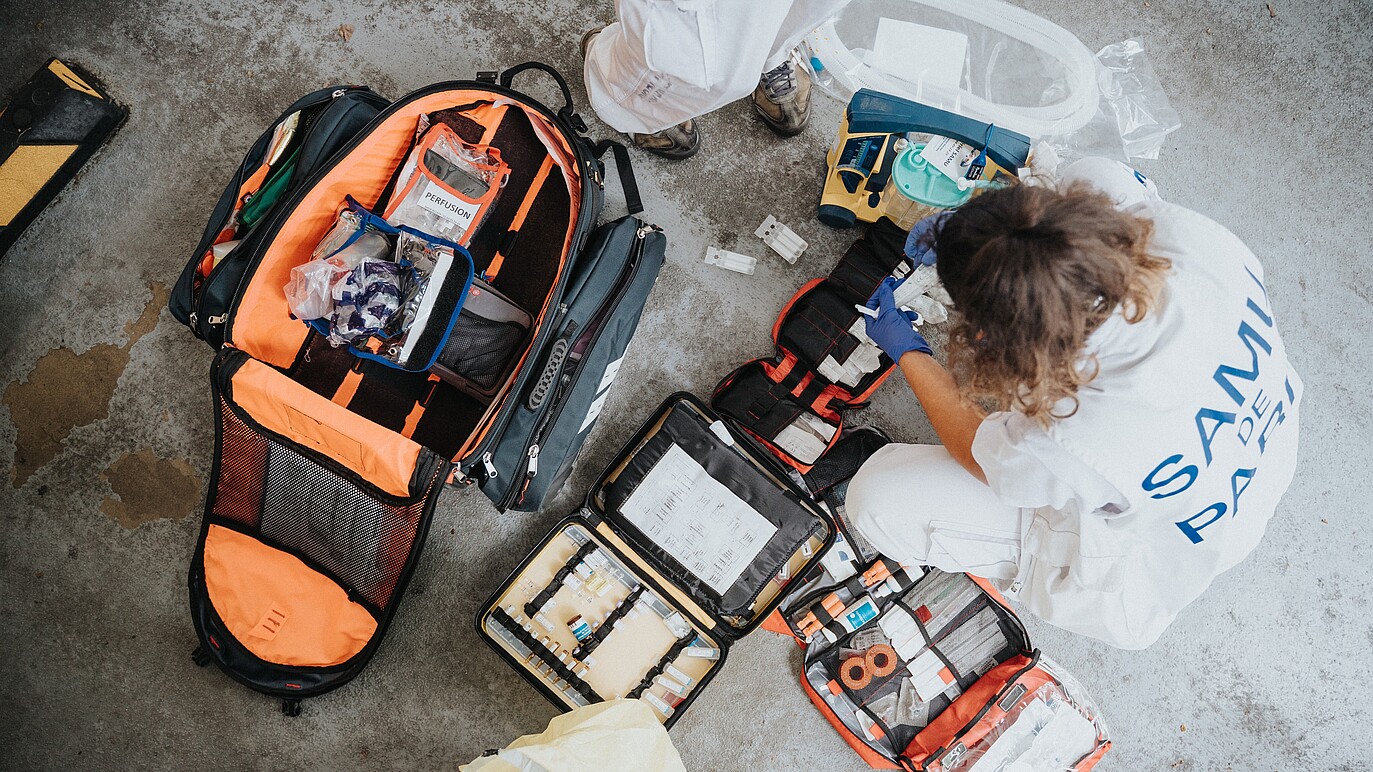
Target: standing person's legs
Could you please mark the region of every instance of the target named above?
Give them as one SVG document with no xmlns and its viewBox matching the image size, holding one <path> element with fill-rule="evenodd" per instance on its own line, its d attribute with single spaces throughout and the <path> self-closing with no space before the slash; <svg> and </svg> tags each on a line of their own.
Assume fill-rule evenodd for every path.
<svg viewBox="0 0 1373 772">
<path fill-rule="evenodd" d="M 890 444 L 875 453 L 856 474 L 848 489 L 845 508 L 855 528 L 884 555 L 906 565 L 928 565 L 950 572 L 966 572 L 989 579 L 1014 580 L 1019 566 L 1022 540 L 1032 513 L 1000 503 L 989 487 L 972 477 L 942 446 Z"/>
<path fill-rule="evenodd" d="M 750 93 L 769 58 L 793 4 L 791 0 L 664 2 L 657 0 L 617 0 L 617 22 L 607 26 L 587 45 L 585 76 L 592 107 L 604 122 L 625 133 L 652 134 L 709 112 Z"/>
<path fill-rule="evenodd" d="M 773 132 L 784 137 L 795 136 L 805 129 L 809 119 L 811 85 L 806 68 L 792 59 L 792 53 L 802 38 L 840 10 L 850 0 L 794 0 L 780 28 L 751 99 L 754 111 Z"/>
</svg>

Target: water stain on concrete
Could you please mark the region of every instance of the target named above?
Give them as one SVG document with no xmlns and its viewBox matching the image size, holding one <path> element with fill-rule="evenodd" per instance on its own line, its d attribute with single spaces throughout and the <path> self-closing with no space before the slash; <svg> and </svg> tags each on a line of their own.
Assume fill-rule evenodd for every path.
<svg viewBox="0 0 1373 772">
<path fill-rule="evenodd" d="M 100 475 L 110 484 L 114 494 L 102 502 L 101 511 L 126 528 L 132 529 L 157 519 L 182 519 L 190 513 L 199 499 L 200 481 L 194 469 L 182 459 L 163 459 L 147 448 L 131 453 L 125 453 Z"/>
<path fill-rule="evenodd" d="M 25 381 L 12 381 L 5 391 L 3 400 L 16 427 L 16 448 L 11 481 L 16 489 L 61 452 L 64 441 L 73 429 L 105 417 L 116 385 L 129 361 L 133 345 L 156 326 L 159 313 L 169 297 L 169 287 L 161 283 L 153 283 L 150 287 L 152 297 L 138 318 L 125 324 L 127 342 L 122 346 L 99 344 L 79 355 L 64 347 L 51 350 L 38 360 Z"/>
</svg>

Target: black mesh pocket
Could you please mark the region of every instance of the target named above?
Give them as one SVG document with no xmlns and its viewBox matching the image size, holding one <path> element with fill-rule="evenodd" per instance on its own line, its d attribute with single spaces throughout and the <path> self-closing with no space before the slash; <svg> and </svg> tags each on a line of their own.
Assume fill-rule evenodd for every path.
<svg viewBox="0 0 1373 772">
<path fill-rule="evenodd" d="M 437 361 L 439 365 L 485 390 L 493 389 L 508 371 L 525 332 L 524 328 L 514 323 L 495 321 L 477 316 L 463 310 Z"/>
<path fill-rule="evenodd" d="M 221 396 L 222 438 L 211 515 L 231 521 L 243 530 L 304 559 L 379 612 L 387 610 L 420 535 L 426 507 L 440 481 L 442 469 L 436 468 L 418 496 L 405 500 L 379 493 L 246 423 Z"/>
</svg>

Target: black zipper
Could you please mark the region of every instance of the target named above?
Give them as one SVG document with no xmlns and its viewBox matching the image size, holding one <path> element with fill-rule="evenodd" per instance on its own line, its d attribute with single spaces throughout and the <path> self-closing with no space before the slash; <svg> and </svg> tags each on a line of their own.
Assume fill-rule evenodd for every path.
<svg viewBox="0 0 1373 772">
<path fill-rule="evenodd" d="M 372 123 L 332 156 L 329 163 L 321 167 L 293 193 L 289 200 L 278 204 L 268 220 L 258 226 L 266 228 L 262 244 L 269 245 L 309 191 L 394 114 L 404 107 L 425 96 L 457 89 L 481 90 L 511 99 L 543 116 L 562 133 L 582 174 L 597 185 L 588 189 L 573 232 L 579 234 L 570 246 L 568 255 L 576 256 L 584 244 L 588 228 L 600 207 L 597 199 L 601 178 L 579 135 L 566 120 L 535 100 L 517 91 L 495 84 L 472 81 L 446 81 L 418 90 L 395 102 L 373 119 Z M 489 449 L 519 402 L 508 399 L 488 428 L 486 439 L 469 453 L 468 458 L 478 458 L 465 468 L 458 464 L 460 474 L 465 476 L 477 462 L 490 462 Z M 236 310 L 242 299 L 245 282 L 237 287 L 230 305 L 223 335 L 225 340 L 229 339 Z M 539 350 L 554 326 L 546 323 L 536 331 L 530 350 Z M 525 367 L 511 387 L 511 394 L 520 394 L 532 369 Z M 553 289 L 553 297 L 560 297 L 569 273 L 565 270 Z M 266 250 L 259 249 L 252 264 L 245 270 L 255 272 Z"/>
<path fill-rule="evenodd" d="M 580 360 L 596 346 L 613 309 L 617 306 L 633 282 L 641 263 L 642 254 L 648 233 L 658 230 L 656 226 L 642 223 L 637 231 L 626 268 L 609 297 L 591 317 L 590 329 L 583 328 L 579 337 L 592 334 L 579 359 L 572 360 L 578 340 L 569 341 L 569 351 L 554 394 L 545 402 L 545 415 L 541 418 L 524 447 L 522 464 L 517 469 L 509 488 L 498 504 L 501 510 L 508 509 L 524 491 L 528 483 L 537 473 L 537 462 L 540 445 L 548 428 L 556 423 L 565 405 L 562 399 L 580 374 Z M 571 371 L 566 369 L 569 363 L 574 363 Z"/>
</svg>

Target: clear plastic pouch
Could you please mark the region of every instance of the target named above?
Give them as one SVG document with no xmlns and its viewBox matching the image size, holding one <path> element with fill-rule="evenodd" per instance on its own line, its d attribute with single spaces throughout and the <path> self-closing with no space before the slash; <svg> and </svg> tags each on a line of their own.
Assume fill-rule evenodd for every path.
<svg viewBox="0 0 1373 772">
<path fill-rule="evenodd" d="M 460 244 L 467 244 L 490 211 L 509 175 L 509 167 L 501 160 L 499 151 L 493 147 L 467 144 L 446 124 L 434 124 L 427 129 L 405 161 L 385 217 L 393 225 L 403 225 Z"/>
<path fill-rule="evenodd" d="M 334 226 L 316 247 L 309 262 L 293 268 L 285 292 L 289 307 L 296 318 L 304 320 L 322 319 L 331 316 L 335 309 L 334 288 L 363 260 L 386 260 L 390 252 L 390 245 L 385 235 L 365 225 L 361 214 L 346 208 L 339 216 Z"/>
<path fill-rule="evenodd" d="M 1073 677 L 1042 654 L 1039 667 L 1054 678 L 1030 692 L 1023 692 L 1002 718 L 977 741 L 967 746 L 966 753 L 941 768 L 946 772 L 1070 772 L 1080 768 L 1080 763 L 1101 748 L 1108 733 L 1097 709 Z"/>
<path fill-rule="evenodd" d="M 296 314 L 336 346 L 347 346 L 355 355 L 401 369 L 420 371 L 430 368 L 452 330 L 474 273 L 470 255 L 457 244 L 407 226 L 394 226 L 349 198 L 334 228 L 324 238 L 313 254 L 327 257 L 308 263 L 286 288 L 305 303 L 323 302 L 316 297 L 331 269 L 335 272 L 330 286 L 331 312 L 314 318 Z"/>
</svg>

